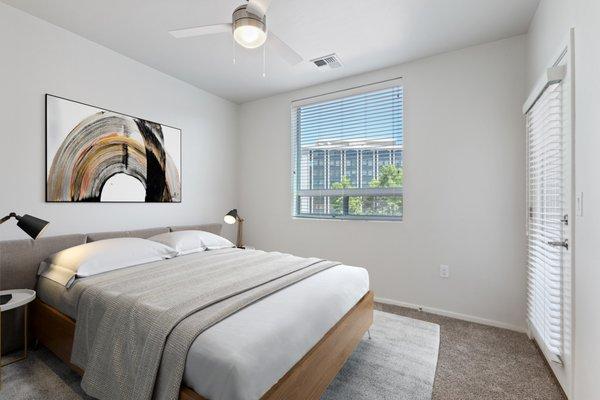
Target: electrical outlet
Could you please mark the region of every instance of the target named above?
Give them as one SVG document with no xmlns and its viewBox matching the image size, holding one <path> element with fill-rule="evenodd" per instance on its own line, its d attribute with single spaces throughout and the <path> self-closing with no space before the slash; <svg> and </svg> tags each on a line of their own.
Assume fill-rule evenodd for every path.
<svg viewBox="0 0 600 400">
<path fill-rule="evenodd" d="M 449 278 L 450 276 L 450 267 L 447 265 L 440 265 L 440 277 L 445 278 Z"/>
</svg>

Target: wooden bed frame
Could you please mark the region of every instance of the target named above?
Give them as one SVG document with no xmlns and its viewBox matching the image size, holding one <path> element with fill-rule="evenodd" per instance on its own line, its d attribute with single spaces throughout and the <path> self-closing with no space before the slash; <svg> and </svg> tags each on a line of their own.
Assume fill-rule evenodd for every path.
<svg viewBox="0 0 600 400">
<path fill-rule="evenodd" d="M 284 399 L 289 400 L 318 400 L 354 350 L 373 322 L 373 292 L 369 291 L 321 340 L 272 387 L 262 396 L 262 400 Z M 83 374 L 83 370 L 70 363 L 70 359 L 75 330 L 75 321 L 54 308 L 37 299 L 32 304 L 32 313 L 31 324 L 34 338 L 72 368 L 76 373 Z M 185 386 L 181 386 L 179 400 L 207 400 L 196 392 Z"/>
</svg>

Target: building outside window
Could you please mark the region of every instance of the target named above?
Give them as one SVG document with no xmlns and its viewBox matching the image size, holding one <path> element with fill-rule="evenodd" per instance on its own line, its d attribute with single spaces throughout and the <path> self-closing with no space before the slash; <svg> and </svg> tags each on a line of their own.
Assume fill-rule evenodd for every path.
<svg viewBox="0 0 600 400">
<path fill-rule="evenodd" d="M 348 178 L 350 187 L 359 187 L 358 181 L 359 150 L 349 150 L 347 149 L 343 151 L 345 161 L 344 165 L 345 169 L 344 172 L 344 176 Z"/>
</svg>

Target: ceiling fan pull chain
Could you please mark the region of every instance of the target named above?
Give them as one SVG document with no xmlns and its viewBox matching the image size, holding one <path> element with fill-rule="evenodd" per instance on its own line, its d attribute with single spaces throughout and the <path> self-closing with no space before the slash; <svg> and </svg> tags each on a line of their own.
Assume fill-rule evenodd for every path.
<svg viewBox="0 0 600 400">
<path fill-rule="evenodd" d="M 236 63 L 236 43 L 235 39 L 232 34 L 232 47 L 233 59 L 232 59 L 234 66 Z"/>
<path fill-rule="evenodd" d="M 263 78 L 266 77 L 266 47 L 267 46 L 263 45 L 263 67 L 262 76 Z"/>
</svg>

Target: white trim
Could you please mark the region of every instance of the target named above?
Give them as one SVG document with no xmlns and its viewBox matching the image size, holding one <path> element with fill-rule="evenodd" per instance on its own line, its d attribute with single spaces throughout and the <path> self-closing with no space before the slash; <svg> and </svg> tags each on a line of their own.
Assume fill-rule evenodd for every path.
<svg viewBox="0 0 600 400">
<path fill-rule="evenodd" d="M 374 301 L 381 303 L 414 309 L 425 312 L 452 318 L 499 328 L 506 329 L 522 333 L 527 333 L 527 328 L 522 326 L 518 326 L 502 322 L 465 314 L 430 307 L 417 305 L 412 303 L 377 297 L 375 297 Z"/>
<path fill-rule="evenodd" d="M 313 96 L 300 99 L 292 100 L 291 105 L 292 109 L 311 104 L 326 102 L 350 96 L 387 89 L 397 86 L 402 86 L 402 77 L 398 78 L 394 78 L 379 82 L 369 83 L 358 86 L 327 93 L 318 94 Z"/>
<path fill-rule="evenodd" d="M 575 339 L 576 323 L 574 310 L 575 308 L 575 291 L 576 257 L 575 250 L 577 243 L 575 235 L 575 228 L 577 220 L 574 208 L 575 208 L 575 152 L 576 128 L 575 124 L 576 118 L 576 106 L 575 97 L 576 87 L 575 54 L 576 50 L 575 45 L 575 28 L 570 28 L 568 34 L 557 47 L 552 57 L 546 65 L 549 66 L 556 66 L 565 61 L 569 66 L 570 72 L 569 76 L 565 76 L 564 80 L 568 80 L 571 87 L 570 93 L 571 115 L 569 124 L 563 127 L 570 130 L 571 139 L 570 143 L 571 147 L 570 155 L 571 159 L 570 166 L 572 175 L 570 188 L 571 194 L 571 200 L 569 220 L 570 232 L 571 274 L 571 280 L 570 291 L 571 303 L 568 309 L 571 321 L 570 332 L 565 331 L 565 335 L 569 334 L 570 340 L 568 352 L 566 348 L 563 360 L 563 365 L 552 362 L 543 346 L 539 346 L 549 363 L 552 370 L 568 399 L 573 399 L 572 395 L 574 391 L 574 373 L 575 355 L 573 350 L 575 349 Z M 541 342 L 536 339 L 537 333 L 530 329 L 529 335 L 539 344 Z"/>
</svg>

